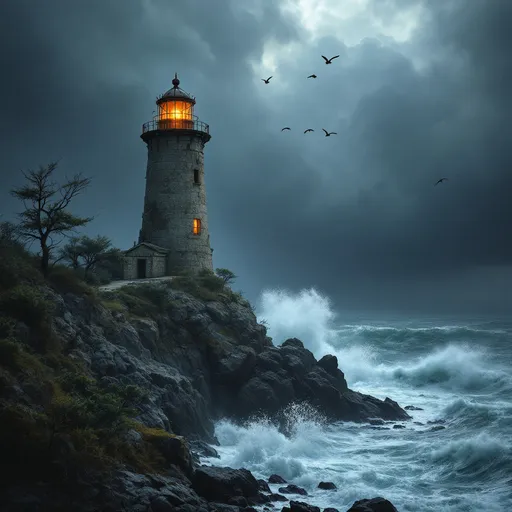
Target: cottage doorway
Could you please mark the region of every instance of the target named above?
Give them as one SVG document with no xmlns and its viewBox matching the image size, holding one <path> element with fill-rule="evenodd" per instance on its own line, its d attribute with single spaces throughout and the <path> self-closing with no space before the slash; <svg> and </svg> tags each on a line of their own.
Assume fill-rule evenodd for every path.
<svg viewBox="0 0 512 512">
<path fill-rule="evenodd" d="M 139 258 L 137 261 L 137 278 L 139 279 L 143 279 L 147 277 L 147 259 L 143 258 Z"/>
</svg>

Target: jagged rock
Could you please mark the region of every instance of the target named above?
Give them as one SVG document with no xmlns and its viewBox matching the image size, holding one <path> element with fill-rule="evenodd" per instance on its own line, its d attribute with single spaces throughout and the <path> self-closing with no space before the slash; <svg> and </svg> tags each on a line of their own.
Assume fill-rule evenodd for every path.
<svg viewBox="0 0 512 512">
<path fill-rule="evenodd" d="M 359 500 L 355 502 L 352 506 L 347 512 L 398 512 L 391 502 L 381 497 L 375 497 L 377 498 Z"/>
<path fill-rule="evenodd" d="M 126 314 L 114 315 L 101 306 L 71 294 L 61 296 L 49 290 L 50 299 L 57 304 L 54 326 L 56 333 L 77 346 L 70 353 L 83 359 L 97 376 L 117 379 L 126 384 L 137 384 L 149 392 L 148 402 L 140 405 L 140 420 L 148 425 L 170 429 L 177 434 L 214 443 L 213 419 L 225 416 L 243 419 L 259 412 L 274 414 L 296 401 L 308 401 L 330 420 L 364 421 L 370 418 L 401 420 L 409 418 L 406 412 L 390 399 L 383 401 L 349 390 L 335 356 L 327 355 L 317 361 L 312 353 L 296 338 L 287 339 L 280 347 L 273 346 L 266 334 L 266 328 L 258 323 L 252 310 L 246 302 L 201 301 L 181 291 L 169 289 L 167 293 L 172 306 L 156 319 L 131 317 Z"/>
<path fill-rule="evenodd" d="M 209 503 L 209 508 L 207 509 L 211 512 L 239 512 L 241 508 L 235 505 L 232 505 L 220 503 Z"/>
<path fill-rule="evenodd" d="M 269 495 L 270 501 L 274 502 L 277 501 L 288 501 L 288 498 L 280 494 L 276 493 L 272 493 Z"/>
<path fill-rule="evenodd" d="M 218 467 L 202 466 L 196 469 L 192 482 L 193 488 L 199 495 L 209 500 L 227 503 L 230 498 L 237 496 L 243 496 L 247 498 L 253 498 L 258 496 L 259 487 L 257 481 L 251 473 L 245 469 L 220 468 Z"/>
<path fill-rule="evenodd" d="M 338 361 L 336 356 L 332 355 L 324 355 L 319 361 L 318 359 L 317 365 L 321 367 L 327 372 L 330 374 L 334 374 L 338 368 Z"/>
<path fill-rule="evenodd" d="M 287 483 L 286 480 L 279 475 L 275 474 L 273 474 L 268 478 L 268 482 L 272 484 L 276 484 Z"/>
<path fill-rule="evenodd" d="M 332 482 L 323 482 L 323 481 L 318 484 L 318 488 L 320 489 L 327 490 L 333 490 L 337 489 L 336 485 Z"/>
<path fill-rule="evenodd" d="M 278 491 L 283 494 L 299 494 L 305 496 L 309 495 L 308 494 L 306 490 L 294 484 L 288 484 L 287 486 L 278 488 Z"/>
<path fill-rule="evenodd" d="M 287 346 L 301 349 L 305 349 L 304 348 L 303 342 L 296 338 L 290 338 L 286 340 L 281 344 L 281 347 L 287 347 Z"/>
<path fill-rule="evenodd" d="M 258 487 L 260 491 L 271 493 L 271 490 L 268 484 L 265 480 L 262 479 L 258 479 L 257 481 L 258 483 Z"/>
<path fill-rule="evenodd" d="M 295 501 L 290 501 L 289 506 L 282 508 L 282 512 L 321 512 L 319 507 L 307 504 L 307 503 Z"/>
<path fill-rule="evenodd" d="M 407 405 L 409 406 L 405 406 L 404 409 L 405 410 L 421 411 L 424 409 L 411 405 Z"/>
<path fill-rule="evenodd" d="M 192 452 L 198 455 L 205 457 L 216 458 L 220 458 L 219 454 L 213 447 L 202 441 L 196 440 L 189 443 Z"/>
<path fill-rule="evenodd" d="M 243 496 L 236 496 L 229 498 L 228 503 L 228 504 L 233 505 L 240 507 L 247 507 L 248 505 L 247 499 Z"/>
<path fill-rule="evenodd" d="M 170 437 L 160 437 L 155 442 L 160 452 L 167 461 L 178 466 L 183 471 L 186 476 L 191 477 L 194 470 L 194 466 L 189 446 L 185 438 L 181 436 L 174 436 Z"/>
</svg>

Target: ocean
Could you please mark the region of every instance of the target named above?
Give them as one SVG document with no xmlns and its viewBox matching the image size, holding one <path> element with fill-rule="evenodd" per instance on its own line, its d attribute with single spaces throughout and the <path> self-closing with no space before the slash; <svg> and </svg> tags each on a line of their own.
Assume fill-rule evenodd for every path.
<svg viewBox="0 0 512 512">
<path fill-rule="evenodd" d="M 291 407 L 287 414 L 294 433 L 286 438 L 267 418 L 260 418 L 241 427 L 224 420 L 215 425 L 221 459 L 203 459 L 208 464 L 248 469 L 258 478 L 266 478 L 274 472 L 307 490 L 309 498 L 294 497 L 322 508 L 335 507 L 344 512 L 358 499 L 382 496 L 390 500 L 400 512 L 504 512 L 512 509 L 512 320 L 488 318 L 407 318 L 387 316 L 376 319 L 370 315 L 350 315 L 332 310 L 329 300 L 312 289 L 295 295 L 280 291 L 264 292 L 258 310 L 258 318 L 265 321 L 276 346 L 289 337 L 297 337 L 319 358 L 328 353 L 336 355 L 350 388 L 383 399 L 388 396 L 403 406 L 412 405 L 424 410 L 409 411 L 413 419 L 402 423 L 407 428 L 382 430 L 366 424 L 339 423 L 326 425 L 313 410 L 303 406 Z M 337 487 L 337 491 L 324 491 L 316 489 L 319 481 L 333 481 Z M 280 485 L 271 485 L 275 493 Z"/>
</svg>

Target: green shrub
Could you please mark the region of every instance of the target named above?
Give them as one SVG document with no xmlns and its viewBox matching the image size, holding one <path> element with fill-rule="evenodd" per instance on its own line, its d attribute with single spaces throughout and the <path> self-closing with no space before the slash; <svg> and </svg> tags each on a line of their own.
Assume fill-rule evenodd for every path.
<svg viewBox="0 0 512 512">
<path fill-rule="evenodd" d="M 200 300 L 209 301 L 214 301 L 219 299 L 219 294 L 223 291 L 224 287 L 223 282 L 221 286 L 218 278 L 212 274 L 208 275 L 204 274 L 203 275 L 191 276 L 181 276 L 173 278 L 169 283 L 169 286 L 173 289 L 179 290 L 189 294 Z"/>
<path fill-rule="evenodd" d="M 37 267 L 37 263 L 34 256 L 24 249 L 23 245 L 16 243 L 11 243 L 7 244 L 0 244 L 0 291 L 4 291 L 9 289 L 24 282 L 35 285 L 42 284 L 44 281 L 42 274 Z"/>
<path fill-rule="evenodd" d="M 118 300 L 102 300 L 101 303 L 104 307 L 113 313 L 124 313 L 128 309 L 123 303 Z"/>
<path fill-rule="evenodd" d="M 0 316 L 0 339 L 5 338 L 13 337 L 16 330 L 16 326 L 17 322 L 13 318 L 5 316 Z"/>
<path fill-rule="evenodd" d="M 210 291 L 215 292 L 220 292 L 226 290 L 225 282 L 222 278 L 216 275 L 210 271 L 204 271 L 199 277 L 199 285 L 205 288 Z"/>
<path fill-rule="evenodd" d="M 0 295 L 0 310 L 5 315 L 22 322 L 32 328 L 39 328 L 49 320 L 53 308 L 53 304 L 43 296 L 41 292 L 36 288 L 25 284 L 21 284 L 14 287 Z"/>
<path fill-rule="evenodd" d="M 152 304 L 156 307 L 159 312 L 164 312 L 169 304 L 168 293 L 166 288 L 158 285 L 157 286 L 148 284 L 143 285 L 131 286 L 125 288 L 126 294 L 131 292 L 135 295 L 144 299 Z"/>
<path fill-rule="evenodd" d="M 143 442 L 135 447 L 127 442 L 123 434 L 134 427 L 134 417 L 138 414 L 137 405 L 147 400 L 148 391 L 132 385 L 103 385 L 88 373 L 84 364 L 58 353 L 46 354 L 31 353 L 28 347 L 14 339 L 0 339 L 0 471 L 9 478 L 8 483 L 35 481 L 59 482 L 64 483 L 68 475 L 85 477 L 89 469 L 109 469 L 112 465 L 124 464 L 136 471 L 155 472 L 165 468 L 165 459 L 148 436 L 143 435 Z M 7 401 L 3 392 L 9 386 L 21 386 L 34 405 L 17 404 Z M 67 469 L 63 475 L 62 468 L 56 472 L 56 466 Z M 145 434 L 154 434 L 151 429 Z"/>
<path fill-rule="evenodd" d="M 0 339 L 0 360 L 2 363 L 2 365 L 10 369 L 19 369 L 19 359 L 21 351 L 20 344 L 16 341 L 12 339 Z"/>
<path fill-rule="evenodd" d="M 75 270 L 71 268 L 57 265 L 51 268 L 47 278 L 47 281 L 54 290 L 60 293 L 70 293 L 82 297 L 84 296 L 92 300 L 95 299 L 95 290 L 85 282 L 82 276 L 83 272 L 81 269 Z"/>
<path fill-rule="evenodd" d="M 127 286 L 115 291 L 102 292 L 103 303 L 111 310 L 119 306 L 113 304 L 117 303 L 124 310 L 124 305 L 132 316 L 144 318 L 149 317 L 153 318 L 167 311 L 170 305 L 167 288 L 160 285 L 140 284 L 142 285 L 133 285 Z M 108 305 L 115 305 L 112 309 Z"/>
</svg>

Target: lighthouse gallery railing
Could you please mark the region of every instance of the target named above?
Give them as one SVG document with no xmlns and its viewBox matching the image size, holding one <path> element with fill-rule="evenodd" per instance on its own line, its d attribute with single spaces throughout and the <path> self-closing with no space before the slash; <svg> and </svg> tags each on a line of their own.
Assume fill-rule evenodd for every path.
<svg viewBox="0 0 512 512">
<path fill-rule="evenodd" d="M 143 134 L 151 131 L 160 130 L 192 130 L 209 134 L 209 125 L 201 121 L 195 116 L 188 119 L 160 118 L 156 118 L 143 124 L 142 129 Z"/>
</svg>

